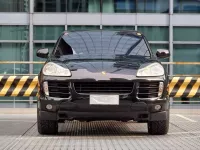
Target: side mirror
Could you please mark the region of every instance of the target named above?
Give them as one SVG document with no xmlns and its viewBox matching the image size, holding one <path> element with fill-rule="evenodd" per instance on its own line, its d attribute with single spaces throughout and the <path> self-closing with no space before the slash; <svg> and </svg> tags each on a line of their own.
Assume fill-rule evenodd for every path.
<svg viewBox="0 0 200 150">
<path fill-rule="evenodd" d="M 48 48 L 44 48 L 46 49 L 41 49 L 37 50 L 37 55 L 36 53 L 37 57 L 43 58 L 47 58 L 49 53 Z"/>
<path fill-rule="evenodd" d="M 170 57 L 170 53 L 169 50 L 163 49 L 158 49 L 156 53 L 156 56 L 159 58 L 169 58 Z"/>
</svg>

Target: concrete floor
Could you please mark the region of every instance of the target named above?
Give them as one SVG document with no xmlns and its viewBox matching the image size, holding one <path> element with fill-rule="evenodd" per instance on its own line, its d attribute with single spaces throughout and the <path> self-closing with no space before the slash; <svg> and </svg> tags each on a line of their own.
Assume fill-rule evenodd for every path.
<svg viewBox="0 0 200 150">
<path fill-rule="evenodd" d="M 34 149 L 36 150 L 41 149 L 45 149 L 49 150 L 53 149 L 58 150 L 62 149 L 79 150 L 97 149 L 106 150 L 122 149 L 127 150 L 141 149 L 150 150 L 175 149 L 179 150 L 186 149 L 186 150 L 193 149 L 195 150 L 200 149 L 200 110 L 188 110 L 180 109 L 176 110 L 172 109 L 170 119 L 170 129 L 168 134 L 163 136 L 153 136 L 147 134 L 147 125 L 143 123 L 126 122 L 126 123 L 114 121 L 92 122 L 80 122 L 76 121 L 59 124 L 59 134 L 55 136 L 45 136 L 38 134 L 37 129 L 36 114 L 0 114 L 0 150 L 15 150 Z"/>
</svg>

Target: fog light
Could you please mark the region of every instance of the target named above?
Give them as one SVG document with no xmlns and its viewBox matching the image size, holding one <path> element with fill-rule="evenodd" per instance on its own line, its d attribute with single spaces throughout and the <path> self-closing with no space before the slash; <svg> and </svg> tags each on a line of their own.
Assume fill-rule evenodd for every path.
<svg viewBox="0 0 200 150">
<path fill-rule="evenodd" d="M 49 96 L 49 95 L 48 82 L 46 81 L 47 82 L 43 82 L 43 88 L 45 95 Z"/>
<path fill-rule="evenodd" d="M 50 110 L 54 107 L 50 104 L 48 104 L 47 106 L 46 104 L 46 109 Z"/>
<path fill-rule="evenodd" d="M 158 97 L 161 97 L 163 93 L 164 87 L 164 83 L 162 82 L 160 82 L 159 85 Z"/>
<path fill-rule="evenodd" d="M 155 105 L 155 110 L 157 110 L 157 111 L 161 109 L 161 105 Z"/>
</svg>

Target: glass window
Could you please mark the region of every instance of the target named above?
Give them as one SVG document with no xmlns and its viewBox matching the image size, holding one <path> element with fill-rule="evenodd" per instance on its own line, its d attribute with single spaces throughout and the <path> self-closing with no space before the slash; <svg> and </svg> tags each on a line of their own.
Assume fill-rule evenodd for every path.
<svg viewBox="0 0 200 150">
<path fill-rule="evenodd" d="M 174 41 L 200 41 L 200 27 L 174 27 L 174 32 L 173 30 L 174 34 Z"/>
<path fill-rule="evenodd" d="M 45 63 L 46 59 L 37 57 L 36 54 L 37 50 L 43 48 L 48 48 L 49 49 L 49 53 L 51 53 L 53 49 L 55 44 L 53 43 L 34 43 L 34 50 L 33 61 L 44 61 Z M 33 69 L 34 68 L 33 72 L 34 74 L 38 74 L 40 72 L 41 68 L 43 65 L 41 64 L 34 64 L 33 67 L 34 65 Z"/>
<path fill-rule="evenodd" d="M 138 0 L 137 3 L 137 12 L 140 13 L 168 13 L 169 11 L 169 0 Z"/>
<path fill-rule="evenodd" d="M 152 50 L 154 55 L 156 56 L 156 53 L 157 49 L 165 49 L 169 50 L 169 44 L 150 44 L 151 50 Z M 169 62 L 169 58 L 165 59 L 160 59 L 161 62 Z"/>
<path fill-rule="evenodd" d="M 198 0 L 174 0 L 174 13 L 200 13 L 200 1 Z"/>
<path fill-rule="evenodd" d="M 54 0 L 35 0 L 34 9 L 35 12 L 66 12 L 66 0 L 62 0 L 58 1 Z"/>
<path fill-rule="evenodd" d="M 0 3 L 0 12 L 28 12 L 29 10 L 29 0 L 1 0 Z"/>
<path fill-rule="evenodd" d="M 27 26 L 0 26 L 0 40 L 28 40 L 29 38 L 29 27 Z"/>
<path fill-rule="evenodd" d="M 57 40 L 58 38 L 65 29 L 65 27 L 63 26 L 34 26 L 34 40 Z"/>
<path fill-rule="evenodd" d="M 163 27 L 159 26 L 161 27 L 149 26 L 139 26 L 138 29 L 138 31 L 143 33 L 149 41 L 169 41 L 169 28 L 167 27 Z"/>
<path fill-rule="evenodd" d="M 165 49 L 169 50 L 169 45 L 167 44 L 150 44 L 151 49 L 153 52 L 154 56 L 156 56 L 156 53 L 157 49 Z M 159 61 L 164 62 L 169 62 L 169 58 L 165 58 L 167 59 L 159 59 Z M 163 65 L 166 70 L 166 71 L 170 72 L 169 71 L 168 68 L 169 70 L 169 66 L 168 66 L 164 64 Z"/>
<path fill-rule="evenodd" d="M 196 45 L 182 44 L 175 44 L 174 47 L 174 57 L 173 55 L 174 62 L 200 62 L 200 45 Z M 200 72 L 199 65 L 174 65 L 174 74 L 200 74 Z"/>
<path fill-rule="evenodd" d="M 103 12 L 106 13 L 132 13 L 136 12 L 136 0 L 103 0 Z"/>
<path fill-rule="evenodd" d="M 98 0 L 58 0 L 60 1 L 52 0 L 35 0 L 35 12 L 89 12 L 93 13 L 96 12 L 100 12 L 100 1 Z"/>
<path fill-rule="evenodd" d="M 90 13 L 95 12 L 100 12 L 100 0 L 68 0 L 67 7 L 67 11 L 70 12 L 92 12 Z"/>
<path fill-rule="evenodd" d="M 135 30 L 135 26 L 103 26 L 103 30 Z"/>
<path fill-rule="evenodd" d="M 15 108 L 29 108 L 30 106 L 29 102 L 26 101 L 29 100 L 29 97 L 13 97 L 3 96 L 5 97 L 0 97 L 0 102 L 1 108 L 13 108 L 15 104 Z M 14 101 L 16 100 L 21 100 L 19 101 Z"/>
<path fill-rule="evenodd" d="M 29 59 L 29 44 L 27 43 L 0 43 L 0 60 L 3 61 L 28 61 Z M 25 74 L 29 72 L 29 65 L 27 64 L 16 64 L 14 69 L 14 65 L 12 64 L 4 64 L 0 65 L 0 74 L 15 74 L 13 73 L 20 74 Z"/>
<path fill-rule="evenodd" d="M 86 26 L 82 25 L 83 26 L 76 25 L 78 26 L 74 25 L 76 26 L 72 25 L 69 25 L 67 28 L 67 30 L 71 31 L 82 30 L 99 30 L 100 28 L 100 26 L 88 26 L 84 25 Z"/>
<path fill-rule="evenodd" d="M 169 50 L 169 45 L 167 44 L 150 44 L 151 50 L 152 50 L 154 55 L 156 55 L 157 48 L 158 49 L 165 49 Z"/>
</svg>

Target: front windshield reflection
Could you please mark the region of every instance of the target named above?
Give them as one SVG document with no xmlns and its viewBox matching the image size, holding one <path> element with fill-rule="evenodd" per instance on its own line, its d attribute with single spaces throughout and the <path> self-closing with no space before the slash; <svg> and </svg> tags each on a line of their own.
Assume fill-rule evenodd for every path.
<svg viewBox="0 0 200 150">
<path fill-rule="evenodd" d="M 136 56 L 150 56 L 150 53 L 145 41 L 144 40 L 142 36 L 138 35 L 137 35 L 135 31 L 131 32 L 132 31 L 123 31 L 119 32 L 113 31 L 81 31 L 77 32 L 71 32 L 67 34 L 63 35 L 58 44 L 52 55 L 55 56 L 60 57 L 68 55 L 77 55 L 80 59 L 81 55 L 82 55 L 87 58 L 87 55 L 94 55 L 98 56 L 99 55 L 103 56 L 107 55 L 112 56 L 120 55 L 129 56 L 131 55 Z"/>
</svg>

